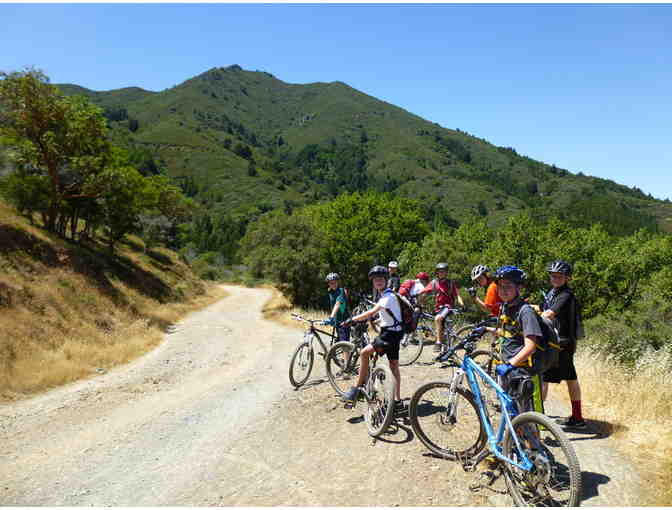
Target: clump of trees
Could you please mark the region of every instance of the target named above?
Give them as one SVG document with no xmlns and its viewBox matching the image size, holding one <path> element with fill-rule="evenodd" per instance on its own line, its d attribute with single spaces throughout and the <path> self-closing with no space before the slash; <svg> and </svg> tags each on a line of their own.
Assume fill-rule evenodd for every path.
<svg viewBox="0 0 672 510">
<path fill-rule="evenodd" d="M 241 252 L 254 277 L 276 281 L 280 288 L 294 303 L 305 306 L 317 306 L 324 296 L 324 278 L 329 271 L 338 271 L 349 286 L 363 290 L 369 287 L 367 272 L 376 263 L 385 264 L 398 256 L 400 248 L 405 242 L 421 241 L 430 231 L 418 202 L 387 194 L 372 192 L 356 193 L 342 195 L 330 202 L 295 209 L 288 215 L 278 210 L 264 215 L 248 227 L 246 235 L 241 241 Z"/>
<path fill-rule="evenodd" d="M 100 230 L 106 234 L 110 249 L 129 232 L 150 232 L 153 240 L 163 231 L 173 228 L 188 216 L 193 205 L 167 177 L 159 173 L 156 163 L 146 153 L 131 153 L 110 144 L 104 112 L 80 96 L 64 97 L 40 70 L 29 69 L 24 71 L 0 74 L 0 135 L 12 150 L 15 168 L 2 182 L 2 195 L 33 222 L 38 216 L 46 229 L 59 235 L 76 240 L 83 234 L 92 239 Z"/>
</svg>

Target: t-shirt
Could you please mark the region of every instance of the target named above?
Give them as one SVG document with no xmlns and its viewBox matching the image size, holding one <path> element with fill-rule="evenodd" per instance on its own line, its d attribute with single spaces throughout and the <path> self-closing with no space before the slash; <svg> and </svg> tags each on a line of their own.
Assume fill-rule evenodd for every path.
<svg viewBox="0 0 672 510">
<path fill-rule="evenodd" d="M 338 301 L 339 305 L 335 317 L 335 319 L 338 325 L 349 317 L 349 313 L 347 308 L 347 299 L 344 288 L 340 287 L 334 290 L 328 289 L 330 304 L 330 313 Z"/>
<path fill-rule="evenodd" d="M 524 346 L 524 338 L 529 336 L 542 338 L 542 332 L 538 320 L 537 315 L 533 308 L 518 296 L 514 301 L 502 304 L 502 313 L 519 324 L 517 327 L 518 332 L 504 341 L 502 345 L 502 351 L 505 361 L 509 360 L 517 354 Z"/>
<path fill-rule="evenodd" d="M 496 282 L 491 282 L 487 288 L 486 295 L 484 301 L 485 306 L 490 310 L 491 315 L 497 317 L 501 309 L 501 301 L 498 294 L 497 290 L 497 286 Z"/>
<path fill-rule="evenodd" d="M 390 276 L 387 283 L 387 288 L 388 288 L 396 292 L 398 292 L 400 288 L 401 283 L 400 276 L 396 275 L 390 275 Z"/>
<path fill-rule="evenodd" d="M 575 297 L 570 289 L 566 284 L 561 287 L 552 289 L 546 294 L 546 298 L 542 307 L 543 310 L 552 310 L 555 314 L 554 322 L 558 331 L 558 336 L 562 338 L 571 338 L 575 340 L 577 335 L 576 330 L 576 324 L 574 324 L 575 319 L 572 314 L 572 308 Z"/>
<path fill-rule="evenodd" d="M 380 313 L 380 326 L 395 331 L 401 331 L 401 326 L 402 314 L 398 299 L 390 289 L 385 289 L 377 304 L 385 308 Z M 394 316 L 393 318 L 387 310 L 389 310 Z"/>
<path fill-rule="evenodd" d="M 424 291 L 435 293 L 435 307 L 438 312 L 439 307 L 446 306 L 453 307 L 458 294 L 459 287 L 454 281 L 447 279 L 442 279 L 440 280 L 434 279 L 425 287 Z"/>
</svg>

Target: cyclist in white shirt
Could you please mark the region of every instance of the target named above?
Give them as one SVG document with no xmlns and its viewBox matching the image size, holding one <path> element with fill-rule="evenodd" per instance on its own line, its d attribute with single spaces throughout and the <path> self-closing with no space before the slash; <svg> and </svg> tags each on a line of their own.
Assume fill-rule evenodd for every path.
<svg viewBox="0 0 672 510">
<path fill-rule="evenodd" d="M 353 317 L 343 323 L 344 327 L 352 322 L 364 321 L 376 314 L 380 313 L 380 322 L 381 332 L 374 342 L 363 349 L 360 354 L 360 367 L 356 386 L 352 387 L 343 397 L 344 402 L 354 402 L 357 398 L 361 389 L 365 382 L 368 375 L 369 361 L 374 351 L 387 356 L 390 368 L 396 379 L 395 398 L 395 409 L 403 412 L 403 405 L 400 395 L 399 346 L 403 333 L 401 324 L 402 316 L 398 298 L 391 289 L 386 289 L 388 274 L 386 267 L 377 265 L 370 270 L 368 275 L 375 289 L 382 293 L 376 305 L 371 309 Z"/>
</svg>

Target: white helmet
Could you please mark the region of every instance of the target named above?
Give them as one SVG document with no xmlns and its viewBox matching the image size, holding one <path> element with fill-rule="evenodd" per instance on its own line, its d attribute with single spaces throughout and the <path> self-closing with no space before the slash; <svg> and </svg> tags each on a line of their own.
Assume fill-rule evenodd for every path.
<svg viewBox="0 0 672 510">
<path fill-rule="evenodd" d="M 398 262 L 396 261 L 391 261 L 388 263 L 388 267 L 391 268 L 398 268 Z"/>
<path fill-rule="evenodd" d="M 478 265 L 474 266 L 471 272 L 471 277 L 472 281 L 474 281 L 478 279 L 481 275 L 490 273 L 490 269 L 487 266 L 483 265 Z"/>
</svg>

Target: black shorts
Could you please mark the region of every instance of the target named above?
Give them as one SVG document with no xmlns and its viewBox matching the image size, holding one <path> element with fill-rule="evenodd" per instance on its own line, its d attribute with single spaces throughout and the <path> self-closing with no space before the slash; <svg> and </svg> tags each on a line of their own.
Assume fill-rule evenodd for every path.
<svg viewBox="0 0 672 510">
<path fill-rule="evenodd" d="M 570 350 L 566 350 L 562 349 L 559 354 L 559 362 L 557 367 L 554 367 L 545 372 L 542 376 L 544 382 L 559 383 L 563 380 L 577 380 L 577 374 L 574 366 L 573 357 L 573 352 Z"/>
<path fill-rule="evenodd" d="M 389 360 L 399 360 L 399 354 L 400 342 L 403 337 L 403 332 L 386 329 L 383 329 L 378 337 L 374 340 L 373 345 L 378 352 L 382 348 L 382 355 L 386 355 Z"/>
</svg>

